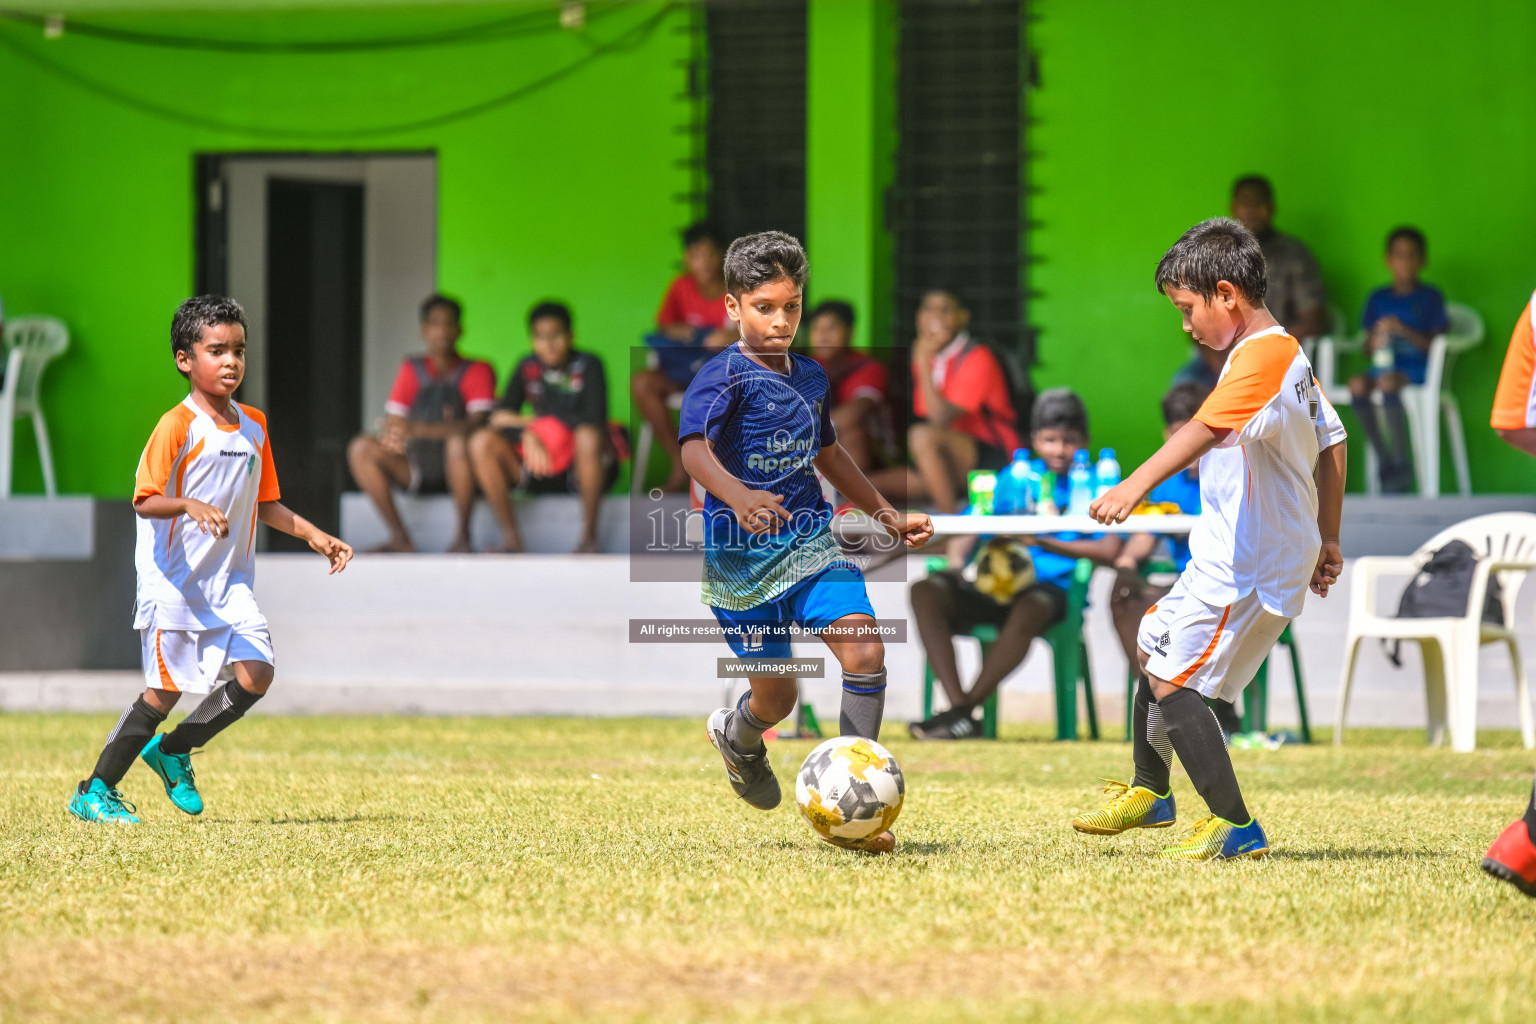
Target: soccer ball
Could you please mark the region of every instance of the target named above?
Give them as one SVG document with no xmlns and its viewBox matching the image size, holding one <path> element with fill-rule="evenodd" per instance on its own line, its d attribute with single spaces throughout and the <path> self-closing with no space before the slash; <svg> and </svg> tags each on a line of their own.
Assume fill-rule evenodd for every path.
<svg viewBox="0 0 1536 1024">
<path fill-rule="evenodd" d="M 1017 541 L 1006 538 L 994 538 L 986 544 L 971 566 L 967 567 L 967 573 L 974 572 L 972 580 L 979 591 L 1000 604 L 1009 605 L 1015 596 L 1035 582 L 1036 575 L 1029 549 Z"/>
<path fill-rule="evenodd" d="M 800 810 L 817 835 L 839 846 L 854 846 L 887 830 L 898 817 L 904 800 L 904 778 L 894 757 L 876 741 L 846 735 L 823 742 L 808 755 L 796 778 L 796 798 Z"/>
</svg>

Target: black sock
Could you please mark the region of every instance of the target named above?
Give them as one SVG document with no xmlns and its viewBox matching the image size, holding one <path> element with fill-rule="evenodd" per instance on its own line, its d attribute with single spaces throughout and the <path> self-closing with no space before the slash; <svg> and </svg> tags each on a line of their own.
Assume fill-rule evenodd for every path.
<svg viewBox="0 0 1536 1024">
<path fill-rule="evenodd" d="M 1526 825 L 1529 836 L 1534 845 L 1536 842 L 1536 784 L 1533 784 L 1533 788 L 1531 800 L 1525 813 L 1523 819 Z"/>
<path fill-rule="evenodd" d="M 1161 709 L 1153 697 L 1147 678 L 1144 674 L 1139 677 L 1135 694 L 1132 720 L 1135 773 L 1132 785 L 1146 788 L 1161 796 L 1170 793 L 1170 767 L 1173 754 Z"/>
<path fill-rule="evenodd" d="M 207 696 L 194 711 L 161 740 L 160 750 L 168 754 L 188 754 L 195 748 L 205 746 L 213 737 L 243 716 L 262 695 L 248 692 L 234 680 L 230 680 Z"/>
<path fill-rule="evenodd" d="M 1206 700 L 1224 733 L 1228 735 L 1242 732 L 1242 722 L 1233 703 L 1219 698 L 1214 698 Z"/>
<path fill-rule="evenodd" d="M 152 708 L 141 696 L 125 711 L 109 734 L 90 778 L 101 779 L 108 788 L 115 789 L 145 745 L 151 740 L 166 716 Z"/>
<path fill-rule="evenodd" d="M 842 676 L 843 692 L 840 713 L 840 736 L 857 736 L 878 740 L 879 732 L 882 723 L 887 681 L 887 670 L 883 667 L 874 673 L 855 673 L 844 671 Z"/>
<path fill-rule="evenodd" d="M 739 700 L 734 714 L 727 717 L 726 732 L 726 739 L 736 749 L 744 753 L 752 753 L 764 748 L 762 737 L 764 732 L 775 724 L 761 719 L 750 710 L 751 691 L 749 690 Z"/>
<path fill-rule="evenodd" d="M 1246 824 L 1252 819 L 1245 806 L 1219 724 L 1213 714 L 1195 690 L 1179 689 L 1159 700 L 1172 746 L 1198 792 L 1216 816 L 1238 825 Z"/>
</svg>

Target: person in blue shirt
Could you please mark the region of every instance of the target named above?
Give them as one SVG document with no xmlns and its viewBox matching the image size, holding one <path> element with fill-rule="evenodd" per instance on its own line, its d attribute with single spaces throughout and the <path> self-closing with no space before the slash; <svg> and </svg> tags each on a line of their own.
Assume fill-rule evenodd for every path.
<svg viewBox="0 0 1536 1024">
<path fill-rule="evenodd" d="M 964 563 L 964 568 L 939 571 L 913 585 L 909 599 L 929 663 L 951 706 L 931 719 L 908 726 L 912 737 L 922 740 L 970 739 L 982 735 L 976 713 L 1004 680 L 1022 663 L 1034 640 L 1064 617 L 1078 559 L 1086 558 L 1108 564 L 1120 548 L 1119 538 L 1062 533 L 1006 539 L 981 537 L 952 551 L 952 562 Z M 1089 446 L 1087 411 L 1079 396 L 1065 387 L 1040 393 L 1031 414 L 1031 448 L 1056 478 L 1053 498 L 1058 508 L 1066 509 L 1069 497 L 1068 474 L 1076 452 Z M 995 558 L 996 540 L 1009 540 L 1028 549 L 1034 572 L 1033 582 L 1010 593 L 984 593 L 978 585 L 981 570 L 976 562 Z M 960 682 L 953 641 L 984 623 L 997 626 L 997 636 L 969 689 Z"/>
<path fill-rule="evenodd" d="M 1427 239 L 1414 227 L 1399 227 L 1388 236 L 1385 260 L 1393 282 L 1370 293 L 1360 322 L 1367 333 L 1365 349 L 1374 362 L 1371 370 L 1350 379 L 1352 405 L 1369 442 L 1377 454 L 1383 492 L 1401 494 L 1411 489 L 1413 479 L 1408 424 L 1400 393 L 1403 386 L 1424 384 L 1433 337 L 1444 332 L 1449 323 L 1445 299 L 1440 290 L 1419 280 L 1427 259 Z M 1383 413 L 1391 439 L 1389 445 L 1377 419 L 1371 393 L 1381 392 Z"/>
<path fill-rule="evenodd" d="M 836 440 L 827 373 L 813 358 L 790 352 L 801 316 L 808 265 L 800 242 L 783 232 L 765 232 L 735 239 L 724 256 L 727 312 L 742 336 L 702 366 L 685 391 L 678 435 L 684 468 L 706 490 L 703 600 L 710 605 L 735 655 L 747 659 L 788 659 L 791 654 L 789 628 L 792 623 L 820 636 L 842 667 L 841 734 L 878 739 L 886 688 L 884 653 L 859 567 L 846 558 L 829 530 L 831 509 L 823 495 L 817 471 L 850 501 L 886 529 L 890 543 L 920 549 L 934 530 L 928 515 L 898 513 L 873 487 Z M 799 694 L 793 676 L 748 674 L 750 688 L 734 708 L 720 708 L 707 719 L 706 734 L 724 760 L 733 791 L 752 806 L 771 811 L 782 797 L 763 740 L 764 732 L 791 714 Z M 888 831 L 857 845 L 871 852 L 890 852 L 896 842 Z"/>
<path fill-rule="evenodd" d="M 1143 615 L 1169 592 L 1191 558 L 1187 536 L 1129 535 L 1112 563 L 1118 574 L 1110 596 L 1111 619 L 1130 665 L 1137 666 L 1138 632 Z M 1181 514 L 1198 515 L 1201 511 L 1198 461 L 1153 489 L 1146 499 L 1149 503 L 1173 505 Z M 1165 441 L 1192 419 L 1210 391 L 1196 382 L 1178 383 L 1164 395 L 1161 403 Z M 1209 702 L 1225 734 L 1238 732 L 1242 726 L 1232 703 L 1218 700 Z M 1149 708 L 1155 706 L 1149 683 L 1143 673 L 1138 679 L 1137 702 L 1147 701 Z M 1145 715 L 1134 718 L 1137 723 L 1144 721 Z"/>
</svg>

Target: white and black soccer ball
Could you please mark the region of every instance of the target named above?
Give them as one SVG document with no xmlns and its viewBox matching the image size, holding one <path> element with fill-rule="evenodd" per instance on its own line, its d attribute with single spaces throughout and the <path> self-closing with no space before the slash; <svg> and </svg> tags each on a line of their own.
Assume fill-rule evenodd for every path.
<svg viewBox="0 0 1536 1024">
<path fill-rule="evenodd" d="M 900 767 L 890 752 L 873 740 L 846 735 L 823 742 L 809 754 L 796 777 L 796 798 L 800 811 L 817 834 L 836 845 L 854 845 L 888 830 L 900 813 L 904 798 L 904 780 Z"/>
</svg>

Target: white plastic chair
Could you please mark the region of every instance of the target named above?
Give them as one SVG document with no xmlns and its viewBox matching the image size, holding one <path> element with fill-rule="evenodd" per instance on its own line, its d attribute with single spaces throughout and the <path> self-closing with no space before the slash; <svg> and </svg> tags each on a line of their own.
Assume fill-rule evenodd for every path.
<svg viewBox="0 0 1536 1024">
<path fill-rule="evenodd" d="M 17 418 L 31 415 L 47 497 L 57 496 L 56 480 L 46 425 L 39 399 L 41 377 L 47 363 L 67 350 L 69 339 L 67 327 L 56 318 L 38 316 L 18 318 L 5 323 L 0 351 L 5 353 L 5 376 L 0 392 L 0 498 L 11 495 L 13 459 L 14 422 Z"/>
<path fill-rule="evenodd" d="M 1520 728 L 1526 749 L 1536 747 L 1528 680 L 1523 670 L 1514 628 L 1514 613 L 1520 588 L 1536 561 L 1536 514 L 1511 512 L 1478 516 L 1446 529 L 1422 545 L 1411 557 L 1366 556 L 1354 560 L 1350 585 L 1350 603 L 1334 737 L 1335 744 L 1342 744 L 1350 692 L 1361 640 L 1369 636 L 1418 641 L 1425 666 L 1429 740 L 1434 746 L 1443 743 L 1448 731 L 1454 750 L 1465 752 L 1475 749 L 1478 684 L 1478 656 L 1480 645 L 1500 641 L 1507 644 L 1514 671 Z M 1466 615 L 1455 618 L 1392 618 L 1376 613 L 1379 577 L 1416 574 L 1436 549 L 1457 538 L 1468 544 L 1479 557 Z M 1503 589 L 1504 623 L 1497 625 L 1481 622 L 1488 579 L 1495 572 Z"/>
</svg>

